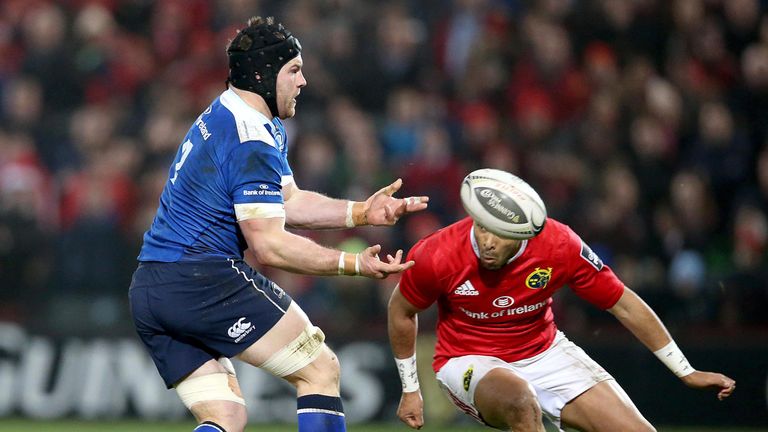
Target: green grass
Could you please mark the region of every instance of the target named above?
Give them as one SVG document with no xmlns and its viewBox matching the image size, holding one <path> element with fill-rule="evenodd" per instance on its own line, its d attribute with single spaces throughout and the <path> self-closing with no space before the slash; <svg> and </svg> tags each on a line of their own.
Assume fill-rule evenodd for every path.
<svg viewBox="0 0 768 432">
<path fill-rule="evenodd" d="M 195 426 L 193 422 L 177 423 L 157 423 L 122 420 L 111 422 L 61 421 L 44 422 L 14 419 L 0 420 L 0 432 L 162 432 L 191 432 Z M 751 429 L 727 428 L 719 427 L 713 428 L 691 427 L 658 427 L 659 432 L 768 432 L 767 428 L 759 429 L 755 428 Z M 379 424 L 357 425 L 348 425 L 349 432 L 404 432 L 412 430 L 403 425 L 397 424 Z M 421 432 L 454 432 L 471 430 L 476 432 L 494 430 L 477 425 L 463 425 L 451 427 L 442 426 L 424 427 Z M 296 425 L 263 425 L 255 424 L 248 427 L 245 431 L 260 432 L 296 432 Z M 548 432 L 555 429 L 548 428 Z"/>
<path fill-rule="evenodd" d="M 26 420 L 0 420 L 0 432 L 147 432 L 191 432 L 195 426 L 194 422 L 184 423 L 154 423 L 134 421 L 97 422 L 69 421 L 35 422 Z M 348 426 L 349 432 L 393 432 L 398 431 L 405 432 L 411 430 L 404 425 L 393 424 L 371 425 L 358 425 L 354 424 Z M 296 432 L 296 425 L 268 425 L 252 424 L 247 427 L 245 431 L 260 432 Z M 491 430 L 472 425 L 470 426 L 444 427 L 424 427 L 420 431 L 433 432 L 443 431 L 450 432 L 465 431 L 469 429 L 474 431 Z"/>
</svg>

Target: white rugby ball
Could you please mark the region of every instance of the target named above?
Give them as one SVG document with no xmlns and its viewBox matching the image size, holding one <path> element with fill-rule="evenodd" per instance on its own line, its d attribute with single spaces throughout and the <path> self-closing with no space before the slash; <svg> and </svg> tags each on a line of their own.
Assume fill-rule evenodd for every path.
<svg viewBox="0 0 768 432">
<path fill-rule="evenodd" d="M 504 171 L 486 168 L 473 171 L 464 178 L 460 192 L 462 203 L 465 209 L 475 222 L 497 236 L 512 239 L 528 239 L 537 235 L 544 227 L 547 215 L 545 205 L 536 191 L 519 177 Z"/>
</svg>

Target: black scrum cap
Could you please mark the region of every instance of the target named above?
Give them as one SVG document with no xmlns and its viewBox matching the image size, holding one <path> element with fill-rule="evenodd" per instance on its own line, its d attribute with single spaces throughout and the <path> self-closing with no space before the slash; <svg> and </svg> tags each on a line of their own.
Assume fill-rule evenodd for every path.
<svg viewBox="0 0 768 432">
<path fill-rule="evenodd" d="M 273 117 L 279 115 L 276 99 L 276 79 L 281 68 L 292 59 L 301 53 L 301 43 L 281 24 L 275 24 L 272 16 L 264 20 L 258 17 L 249 20 L 248 26 L 240 30 L 227 48 L 227 53 L 229 60 L 229 75 L 227 81 L 237 88 L 257 93 L 265 99 Z"/>
</svg>

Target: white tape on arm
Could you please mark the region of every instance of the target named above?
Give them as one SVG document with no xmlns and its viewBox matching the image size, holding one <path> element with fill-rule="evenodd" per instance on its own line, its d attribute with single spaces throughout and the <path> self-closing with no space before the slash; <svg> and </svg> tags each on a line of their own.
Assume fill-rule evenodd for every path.
<svg viewBox="0 0 768 432">
<path fill-rule="evenodd" d="M 415 354 L 409 358 L 403 359 L 399 359 L 395 358 L 398 370 L 404 393 L 414 392 L 419 390 L 419 384 L 417 371 L 416 354 Z"/>
<path fill-rule="evenodd" d="M 355 227 L 355 223 L 353 217 L 353 211 L 354 201 L 348 201 L 347 203 L 347 207 L 345 223 L 346 227 L 349 228 Z"/>
<path fill-rule="evenodd" d="M 339 258 L 338 265 L 338 274 L 340 275 L 344 275 L 345 273 L 345 257 L 346 253 L 342 251 Z"/>
<path fill-rule="evenodd" d="M 656 351 L 653 353 L 678 377 L 684 377 L 696 371 L 690 364 L 682 352 L 674 341 L 670 341 L 667 345 Z"/>
</svg>

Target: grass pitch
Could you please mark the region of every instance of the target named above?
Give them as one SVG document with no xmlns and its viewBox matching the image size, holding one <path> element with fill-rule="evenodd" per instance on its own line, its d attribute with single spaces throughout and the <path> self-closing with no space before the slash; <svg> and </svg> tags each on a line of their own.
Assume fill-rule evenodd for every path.
<svg viewBox="0 0 768 432">
<path fill-rule="evenodd" d="M 108 421 L 94 422 L 67 420 L 46 422 L 16 419 L 0 419 L 0 432 L 191 432 L 196 425 L 192 422 L 175 423 L 127 421 Z M 692 427 L 658 427 L 659 432 L 768 432 L 768 428 L 759 428 L 745 429 L 716 427 L 712 428 Z M 349 432 L 406 432 L 411 430 L 404 425 L 394 423 L 392 424 L 371 424 L 363 425 L 353 424 L 348 426 Z M 461 425 L 452 427 L 442 426 L 424 427 L 421 432 L 493 431 L 478 425 Z M 255 432 L 296 432 L 296 424 L 278 425 L 263 425 L 255 424 L 246 428 L 246 431 Z M 552 427 L 548 426 L 547 431 L 555 431 Z"/>
</svg>

